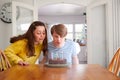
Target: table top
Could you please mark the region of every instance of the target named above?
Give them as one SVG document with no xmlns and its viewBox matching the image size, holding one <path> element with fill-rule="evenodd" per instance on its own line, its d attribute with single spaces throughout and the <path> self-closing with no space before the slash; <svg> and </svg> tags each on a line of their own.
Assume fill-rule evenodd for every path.
<svg viewBox="0 0 120 80">
<path fill-rule="evenodd" d="M 112 73 L 108 71 L 108 70 L 101 66 L 96 64 L 80 64 L 78 65 L 71 65 L 67 67 L 56 67 L 58 68 L 54 67 L 48 67 L 44 65 L 37 65 L 21 66 L 17 65 L 5 71 L 1 72 L 0 73 L 0 80 L 120 80 L 120 78 L 116 76 Z"/>
</svg>

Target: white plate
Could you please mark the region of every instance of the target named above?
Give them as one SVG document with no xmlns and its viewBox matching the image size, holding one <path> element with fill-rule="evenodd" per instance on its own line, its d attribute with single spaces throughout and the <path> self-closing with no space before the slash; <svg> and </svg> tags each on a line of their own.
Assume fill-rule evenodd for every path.
<svg viewBox="0 0 120 80">
<path fill-rule="evenodd" d="M 71 64 L 52 64 L 46 63 L 45 65 L 49 67 L 67 67 Z"/>
</svg>

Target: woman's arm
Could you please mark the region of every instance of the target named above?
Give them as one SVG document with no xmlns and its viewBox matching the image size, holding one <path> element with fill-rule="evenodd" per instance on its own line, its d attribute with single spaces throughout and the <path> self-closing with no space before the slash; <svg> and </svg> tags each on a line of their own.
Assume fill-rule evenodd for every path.
<svg viewBox="0 0 120 80">
<path fill-rule="evenodd" d="M 20 54 L 22 50 L 20 49 L 25 47 L 22 46 L 22 43 L 18 41 L 18 42 L 13 43 L 8 46 L 4 51 L 5 55 L 7 56 L 9 61 L 10 61 L 10 63 L 14 64 L 18 64 L 19 61 L 23 61 L 22 58 L 21 58 L 17 55 Z"/>
</svg>

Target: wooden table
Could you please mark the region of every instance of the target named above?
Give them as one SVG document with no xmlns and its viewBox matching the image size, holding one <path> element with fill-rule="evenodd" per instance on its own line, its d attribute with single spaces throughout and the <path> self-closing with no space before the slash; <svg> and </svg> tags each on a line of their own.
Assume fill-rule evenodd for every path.
<svg viewBox="0 0 120 80">
<path fill-rule="evenodd" d="M 18 66 L 18 65 L 11 68 L 7 70 L 6 71 L 0 72 L 0 80 L 120 80 L 120 78 L 116 77 L 113 73 L 110 72 L 106 69 L 99 65 L 95 64 L 81 64 L 79 65 L 73 65 L 68 67 L 60 68 L 47 67 L 43 65 L 36 65 L 22 66 Z"/>
</svg>

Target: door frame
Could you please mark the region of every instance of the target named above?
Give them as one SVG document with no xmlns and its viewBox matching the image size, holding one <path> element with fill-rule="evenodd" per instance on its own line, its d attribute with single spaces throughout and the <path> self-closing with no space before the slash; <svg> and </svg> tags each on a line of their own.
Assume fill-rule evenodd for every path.
<svg viewBox="0 0 120 80">
<path fill-rule="evenodd" d="M 113 37 L 113 33 L 112 20 L 112 9 L 111 0 L 100 0 L 100 1 L 90 4 L 92 5 L 87 6 L 87 25 L 90 26 L 86 29 L 88 29 L 87 35 L 89 36 L 87 37 L 88 41 L 87 45 L 88 51 L 88 63 L 93 63 L 93 60 L 92 62 L 93 54 L 92 56 L 93 51 L 91 50 L 93 50 L 92 45 L 92 36 L 88 34 L 91 34 L 92 32 L 92 27 L 91 29 L 92 25 L 92 21 L 91 23 L 92 19 L 92 15 L 91 12 L 92 14 L 92 9 L 98 6 L 105 5 L 106 15 L 106 42 L 107 56 L 107 64 L 109 64 L 109 62 L 110 62 L 113 55 L 113 39 L 112 41 Z"/>
</svg>

